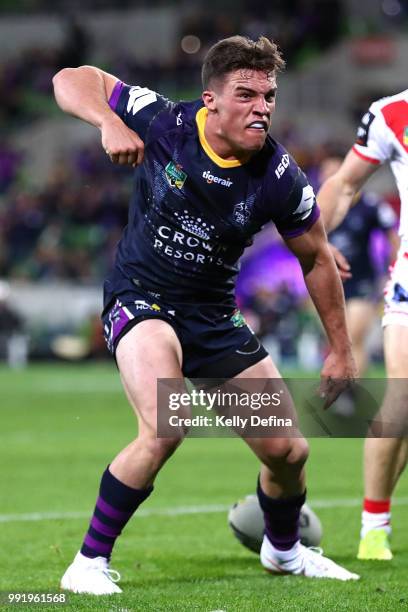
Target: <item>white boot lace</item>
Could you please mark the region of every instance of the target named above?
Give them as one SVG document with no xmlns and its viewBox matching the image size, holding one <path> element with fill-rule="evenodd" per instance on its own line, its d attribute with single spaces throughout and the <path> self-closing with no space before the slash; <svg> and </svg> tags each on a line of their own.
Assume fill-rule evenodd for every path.
<svg viewBox="0 0 408 612">
<path fill-rule="evenodd" d="M 120 581 L 121 577 L 120 573 L 114 569 L 106 568 L 102 570 L 104 571 L 103 572 L 112 582 L 116 583 Z"/>
<path fill-rule="evenodd" d="M 316 553 L 320 555 L 323 555 L 323 549 L 320 547 L 314 546 L 310 546 L 312 547 L 307 547 L 307 550 L 309 550 Z"/>
</svg>

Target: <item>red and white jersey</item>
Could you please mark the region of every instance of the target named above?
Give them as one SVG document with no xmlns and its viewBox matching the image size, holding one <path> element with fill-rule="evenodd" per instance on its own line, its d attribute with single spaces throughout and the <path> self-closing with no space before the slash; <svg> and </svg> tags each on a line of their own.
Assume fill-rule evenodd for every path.
<svg viewBox="0 0 408 612">
<path fill-rule="evenodd" d="M 353 149 L 355 153 L 368 162 L 375 164 L 379 164 L 389 161 L 391 169 L 394 175 L 399 192 L 401 203 L 401 211 L 399 233 L 403 242 L 408 244 L 408 89 L 393 96 L 383 98 L 373 103 L 363 117 L 357 132 L 357 139 Z"/>
</svg>

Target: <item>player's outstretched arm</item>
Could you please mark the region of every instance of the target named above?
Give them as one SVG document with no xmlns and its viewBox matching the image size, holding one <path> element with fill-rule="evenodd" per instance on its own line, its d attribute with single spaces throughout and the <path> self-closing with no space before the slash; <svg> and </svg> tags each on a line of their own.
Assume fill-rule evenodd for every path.
<svg viewBox="0 0 408 612">
<path fill-rule="evenodd" d="M 108 101 L 118 79 L 111 75 L 93 66 L 82 66 L 78 68 L 64 68 L 54 76 L 53 81 L 55 97 L 58 105 L 65 112 L 81 119 L 100 129 L 102 145 L 114 163 L 136 165 L 143 161 L 144 145 L 142 141 L 134 131 L 128 128 L 110 107 Z"/>
<path fill-rule="evenodd" d="M 336 228 L 342 221 L 350 208 L 355 202 L 355 195 L 378 166 L 366 161 L 361 158 L 352 150 L 350 150 L 337 172 L 328 178 L 321 187 L 317 195 L 317 201 L 321 211 L 326 230 L 329 232 Z"/>
<path fill-rule="evenodd" d="M 307 288 L 317 310 L 329 340 L 330 352 L 324 364 L 322 371 L 322 384 L 321 389 L 325 397 L 325 409 L 329 406 L 356 375 L 356 370 L 351 350 L 351 343 L 346 323 L 344 294 L 341 282 L 334 259 L 329 247 L 322 220 L 320 218 L 309 231 L 297 237 L 285 240 L 288 246 L 298 259 L 302 269 Z"/>
</svg>

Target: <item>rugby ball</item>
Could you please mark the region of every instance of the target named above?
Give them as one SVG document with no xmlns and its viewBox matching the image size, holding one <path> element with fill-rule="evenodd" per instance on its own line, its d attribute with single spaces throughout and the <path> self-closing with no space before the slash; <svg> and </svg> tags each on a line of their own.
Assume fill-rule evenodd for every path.
<svg viewBox="0 0 408 612">
<path fill-rule="evenodd" d="M 260 507 L 257 496 L 252 494 L 237 502 L 230 509 L 228 515 L 228 522 L 236 538 L 247 548 L 254 552 L 259 553 L 261 548 L 264 531 L 264 524 L 263 513 Z M 301 510 L 300 519 L 300 530 L 301 542 L 306 546 L 319 546 L 322 536 L 322 527 L 318 517 L 307 504 L 304 504 Z"/>
</svg>

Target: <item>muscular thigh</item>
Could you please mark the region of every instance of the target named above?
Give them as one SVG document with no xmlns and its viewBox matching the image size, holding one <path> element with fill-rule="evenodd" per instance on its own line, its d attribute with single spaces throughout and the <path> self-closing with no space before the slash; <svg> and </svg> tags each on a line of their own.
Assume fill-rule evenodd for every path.
<svg viewBox="0 0 408 612">
<path fill-rule="evenodd" d="M 156 431 L 157 423 L 157 379 L 162 378 L 175 378 L 183 380 L 183 375 L 181 370 L 182 354 L 180 343 L 174 330 L 169 324 L 161 320 L 149 319 L 140 322 L 121 338 L 116 349 L 116 358 L 123 385 L 130 401 L 139 419 L 139 429 L 147 428 L 152 431 Z"/>
<path fill-rule="evenodd" d="M 275 364 L 270 356 L 268 356 L 263 359 L 257 363 L 247 368 L 238 374 L 235 378 L 261 378 L 280 379 L 281 375 Z"/>
</svg>

